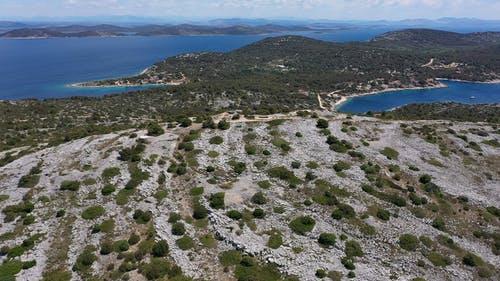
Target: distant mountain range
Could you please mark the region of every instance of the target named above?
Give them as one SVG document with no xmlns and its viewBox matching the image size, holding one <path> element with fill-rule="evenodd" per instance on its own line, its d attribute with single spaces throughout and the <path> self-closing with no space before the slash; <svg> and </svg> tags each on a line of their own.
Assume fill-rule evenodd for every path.
<svg viewBox="0 0 500 281">
<path fill-rule="evenodd" d="M 310 31 L 315 29 L 305 26 L 294 25 L 286 26 L 269 24 L 256 26 L 242 25 L 217 26 L 184 24 L 180 25 L 148 25 L 132 27 L 127 27 L 112 25 L 106 25 L 105 24 L 88 26 L 84 25 L 76 25 L 58 26 L 39 28 L 19 28 L 0 34 L 0 37 L 9 38 L 38 38 L 61 37 L 98 37 L 121 36 L 148 36 L 171 35 L 218 35 L 220 34 L 239 35 L 264 34 L 291 31 Z"/>
</svg>

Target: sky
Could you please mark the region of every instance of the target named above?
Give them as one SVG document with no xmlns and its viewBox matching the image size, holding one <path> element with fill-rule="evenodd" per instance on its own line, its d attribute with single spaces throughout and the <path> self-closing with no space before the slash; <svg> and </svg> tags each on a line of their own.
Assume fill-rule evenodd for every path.
<svg viewBox="0 0 500 281">
<path fill-rule="evenodd" d="M 62 17 L 66 18 L 111 15 L 131 15 L 141 17 L 152 17 L 165 19 L 174 18 L 199 19 L 232 18 L 319 19 L 342 20 L 376 20 L 380 19 L 395 20 L 413 18 L 426 18 L 431 19 L 445 17 L 460 17 L 490 19 L 500 19 L 500 0 L 0 0 L 0 19 L 20 19 L 34 17 Z"/>
</svg>

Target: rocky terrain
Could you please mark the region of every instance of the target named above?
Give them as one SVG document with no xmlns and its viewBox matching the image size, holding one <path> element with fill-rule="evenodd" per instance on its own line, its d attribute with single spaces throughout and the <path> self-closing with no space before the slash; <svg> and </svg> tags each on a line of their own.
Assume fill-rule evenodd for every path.
<svg viewBox="0 0 500 281">
<path fill-rule="evenodd" d="M 320 280 L 499 280 L 500 244 L 500 162 L 499 127 L 490 124 L 441 121 L 385 121 L 373 118 L 324 113 L 297 112 L 278 117 L 240 116 L 234 113 L 219 115 L 202 123 L 152 124 L 145 130 L 130 130 L 83 138 L 28 154 L 0 168 L 0 280 Z"/>
</svg>

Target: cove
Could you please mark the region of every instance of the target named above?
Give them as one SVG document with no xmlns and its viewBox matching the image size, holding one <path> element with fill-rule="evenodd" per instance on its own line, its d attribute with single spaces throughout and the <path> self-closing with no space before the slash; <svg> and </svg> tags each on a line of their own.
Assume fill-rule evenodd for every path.
<svg viewBox="0 0 500 281">
<path fill-rule="evenodd" d="M 353 97 L 348 100 L 337 107 L 337 111 L 348 113 L 365 113 L 369 111 L 379 112 L 393 109 L 405 105 L 415 103 L 455 102 L 469 104 L 489 104 L 500 103 L 500 83 L 479 83 L 442 80 L 441 82 L 447 86 L 446 88 L 423 89 L 413 90 L 405 90 L 381 93 L 377 94 Z"/>
</svg>

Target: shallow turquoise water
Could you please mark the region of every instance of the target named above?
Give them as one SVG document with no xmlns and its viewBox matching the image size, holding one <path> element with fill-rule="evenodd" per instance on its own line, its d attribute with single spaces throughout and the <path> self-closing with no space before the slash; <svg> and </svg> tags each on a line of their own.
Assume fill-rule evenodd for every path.
<svg viewBox="0 0 500 281">
<path fill-rule="evenodd" d="M 452 81 L 441 81 L 449 87 L 445 88 L 418 90 L 406 90 L 356 97 L 349 100 L 337 108 L 338 111 L 349 113 L 365 113 L 369 111 L 386 111 L 401 106 L 414 103 L 422 103 L 445 102 L 451 101 L 456 102 L 470 104 L 485 104 L 500 103 L 500 84 L 473 83 Z"/>
</svg>

